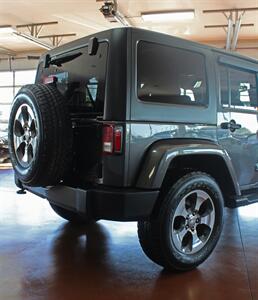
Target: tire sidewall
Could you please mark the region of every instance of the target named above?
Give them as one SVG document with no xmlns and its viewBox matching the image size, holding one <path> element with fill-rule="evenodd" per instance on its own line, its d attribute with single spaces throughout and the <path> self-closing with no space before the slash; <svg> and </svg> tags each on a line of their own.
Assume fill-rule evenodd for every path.
<svg viewBox="0 0 258 300">
<path fill-rule="evenodd" d="M 162 242 L 164 254 L 172 266 L 177 265 L 177 268 L 183 270 L 194 268 L 203 262 L 208 257 L 215 247 L 219 239 L 223 225 L 223 196 L 216 182 L 208 176 L 203 175 L 199 175 L 187 179 L 174 188 L 172 187 L 168 193 L 165 200 L 166 204 L 161 211 L 162 219 L 160 233 L 164 242 Z M 209 239 L 202 249 L 193 254 L 185 254 L 177 250 L 172 239 L 172 225 L 173 219 L 177 206 L 185 195 L 195 189 L 200 189 L 209 194 L 213 202 L 215 210 L 215 221 L 213 229 Z"/>
</svg>

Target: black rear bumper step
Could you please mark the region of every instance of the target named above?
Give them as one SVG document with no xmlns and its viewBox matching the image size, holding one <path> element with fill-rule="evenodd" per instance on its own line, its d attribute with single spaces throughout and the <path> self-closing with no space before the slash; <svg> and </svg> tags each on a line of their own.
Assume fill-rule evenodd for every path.
<svg viewBox="0 0 258 300">
<path fill-rule="evenodd" d="M 96 218 L 97 219 L 102 219 L 120 221 L 135 221 L 148 219 L 152 212 L 159 194 L 158 190 L 126 189 L 117 189 L 113 188 L 107 189 L 92 189 L 86 190 L 59 185 L 57 186 L 44 188 L 40 187 L 30 187 L 26 186 L 25 189 L 41 197 L 46 199 L 50 202 L 66 209 L 78 212 L 80 214 Z"/>
</svg>

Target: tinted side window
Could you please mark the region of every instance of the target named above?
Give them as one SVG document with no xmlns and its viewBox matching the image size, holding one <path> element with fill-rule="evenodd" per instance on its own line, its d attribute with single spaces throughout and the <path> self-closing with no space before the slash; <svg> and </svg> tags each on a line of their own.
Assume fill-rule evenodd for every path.
<svg viewBox="0 0 258 300">
<path fill-rule="evenodd" d="M 255 108 L 255 110 L 258 106 L 257 95 L 256 74 L 252 72 L 242 71 L 235 69 L 231 69 L 230 67 L 230 75 L 231 97 L 231 107 L 236 108 L 248 108 L 250 109 Z"/>
<path fill-rule="evenodd" d="M 208 101 L 205 64 L 205 59 L 203 55 L 198 53 L 162 45 L 142 41 L 138 43 L 137 56 L 137 88 L 138 98 L 143 101 L 175 104 L 188 105 L 207 105 Z"/>
</svg>

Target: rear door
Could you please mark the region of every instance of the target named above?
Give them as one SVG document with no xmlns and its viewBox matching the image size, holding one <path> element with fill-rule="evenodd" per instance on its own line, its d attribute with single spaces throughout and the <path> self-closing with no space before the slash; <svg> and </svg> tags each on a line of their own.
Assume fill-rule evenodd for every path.
<svg viewBox="0 0 258 300">
<path fill-rule="evenodd" d="M 253 70 L 233 66 L 221 65 L 219 67 L 220 79 L 220 84 L 221 106 L 218 121 L 218 135 L 220 143 L 230 156 L 236 172 L 237 173 L 238 181 L 242 189 L 256 187 L 258 183 L 258 106 L 257 73 Z"/>
<path fill-rule="evenodd" d="M 101 176 L 102 145 L 101 143 L 102 127 L 100 123 L 97 119 L 102 119 L 104 112 L 104 108 L 106 88 L 106 78 L 108 54 L 108 42 L 104 41 L 99 43 L 96 55 L 89 55 L 88 48 L 85 44 L 67 47 L 64 51 L 56 55 L 57 59 L 63 58 L 64 60 L 56 64 L 51 64 L 48 68 L 44 68 L 44 65 L 39 66 L 37 77 L 37 82 L 46 83 L 54 83 L 59 91 L 63 94 L 69 109 L 73 130 L 73 169 L 72 167 L 70 178 L 80 185 L 97 181 Z M 49 53 L 54 57 L 55 53 Z"/>
</svg>

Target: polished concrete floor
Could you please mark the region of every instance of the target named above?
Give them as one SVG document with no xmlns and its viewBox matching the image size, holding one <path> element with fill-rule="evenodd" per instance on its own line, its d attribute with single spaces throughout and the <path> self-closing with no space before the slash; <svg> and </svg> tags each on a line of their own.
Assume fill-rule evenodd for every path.
<svg viewBox="0 0 258 300">
<path fill-rule="evenodd" d="M 258 204 L 234 210 L 226 210 L 225 223 L 223 235 L 213 255 L 195 271 L 179 274 L 166 272 L 146 258 L 138 244 L 136 230 L 136 223 L 125 223 L 101 221 L 90 227 L 73 227 L 56 215 L 51 209 L 46 201 L 30 194 L 22 195 L 17 195 L 13 184 L 12 171 L 3 169 L 0 173 L 0 300 L 19 299 L 34 300 L 41 299 L 53 300 L 108 299 L 154 299 L 197 300 L 228 299 L 241 300 L 258 299 Z"/>
</svg>

